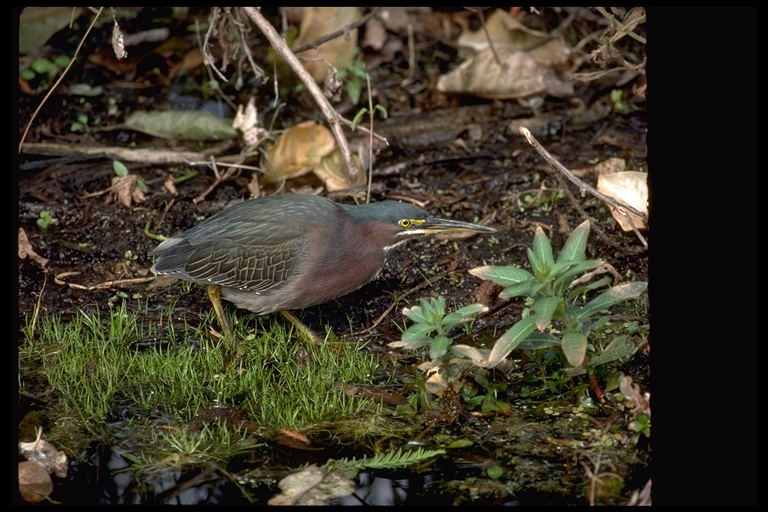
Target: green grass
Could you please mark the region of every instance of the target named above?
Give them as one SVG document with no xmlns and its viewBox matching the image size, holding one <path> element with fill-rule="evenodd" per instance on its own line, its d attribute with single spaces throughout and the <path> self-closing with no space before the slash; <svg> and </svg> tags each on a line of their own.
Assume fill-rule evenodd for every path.
<svg viewBox="0 0 768 512">
<path fill-rule="evenodd" d="M 193 432 L 188 429 L 175 430 L 166 432 L 152 431 L 147 444 L 151 449 L 142 451 L 137 454 L 125 451 L 119 451 L 120 455 L 132 462 L 132 469 L 146 476 L 158 475 L 166 471 L 181 470 L 190 466 L 201 466 L 209 463 L 225 465 L 229 458 L 249 453 L 264 443 L 244 430 L 204 426 L 199 432 Z"/>
<path fill-rule="evenodd" d="M 82 432 L 106 442 L 115 434 L 109 422 L 117 418 L 130 418 L 131 428 L 140 433 L 145 426 L 148 432 L 136 435 L 152 446 L 158 419 L 168 428 L 183 430 L 199 413 L 217 407 L 237 411 L 244 421 L 266 430 L 308 428 L 319 423 L 339 422 L 347 418 L 375 417 L 380 411 L 372 401 L 346 396 L 342 384 L 368 385 L 377 371 L 377 362 L 358 346 L 345 343 L 325 343 L 318 347 L 302 343 L 280 321 L 246 316 L 243 322 L 230 323 L 245 352 L 236 355 L 227 343 L 210 336 L 208 330 L 213 314 L 199 325 L 161 329 L 160 325 L 172 325 L 172 306 L 162 316 L 162 322 L 148 320 L 146 309 L 131 303 L 134 311 L 130 311 L 125 302 L 102 313 L 97 308 L 64 323 L 56 314 L 22 322 L 22 341 L 19 347 L 19 380 L 22 393 L 34 395 L 32 388 L 54 390 L 56 415 L 66 419 L 69 440 L 62 443 L 70 445 Z M 206 454 L 223 443 L 211 441 L 211 446 L 199 446 L 194 450 Z M 225 434 L 207 436 L 216 440 Z M 305 345 L 308 353 L 302 355 Z"/>
</svg>

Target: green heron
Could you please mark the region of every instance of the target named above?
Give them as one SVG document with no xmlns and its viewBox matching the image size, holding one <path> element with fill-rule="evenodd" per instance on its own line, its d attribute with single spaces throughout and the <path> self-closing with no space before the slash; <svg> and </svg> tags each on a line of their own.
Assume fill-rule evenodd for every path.
<svg viewBox="0 0 768 512">
<path fill-rule="evenodd" d="M 493 233 L 496 229 L 476 224 L 434 217 L 415 205 L 392 200 L 360 205 L 343 205 L 323 197 L 297 194 L 283 194 L 248 200 L 221 211 L 183 233 L 166 239 L 149 254 L 157 257 L 151 272 L 206 285 L 220 324 L 231 340 L 232 334 L 223 312 L 221 297 L 258 315 L 280 312 L 316 342 L 316 338 L 288 311 L 319 305 L 358 289 L 376 277 L 384 267 L 386 253 L 413 236 L 447 232 Z"/>
</svg>

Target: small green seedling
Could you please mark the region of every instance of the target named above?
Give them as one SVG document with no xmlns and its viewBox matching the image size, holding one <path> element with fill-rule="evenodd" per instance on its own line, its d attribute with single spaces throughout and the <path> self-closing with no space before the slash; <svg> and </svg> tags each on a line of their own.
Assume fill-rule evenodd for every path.
<svg viewBox="0 0 768 512">
<path fill-rule="evenodd" d="M 48 210 L 42 210 L 39 214 L 38 218 L 36 222 L 38 226 L 43 232 L 47 232 L 50 227 L 58 223 L 58 219 L 53 216 Z"/>
</svg>

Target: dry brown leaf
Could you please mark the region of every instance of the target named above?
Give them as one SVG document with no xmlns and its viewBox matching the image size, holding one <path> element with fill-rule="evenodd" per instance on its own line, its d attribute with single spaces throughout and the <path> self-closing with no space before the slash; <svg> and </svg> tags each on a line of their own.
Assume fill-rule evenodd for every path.
<svg viewBox="0 0 768 512">
<path fill-rule="evenodd" d="M 495 54 L 487 47 L 472 58 L 465 61 L 458 67 L 438 79 L 437 88 L 440 92 L 471 95 L 484 98 L 500 99 L 519 98 L 545 93 L 557 97 L 569 97 L 574 94 L 573 83 L 561 81 L 552 68 L 538 61 L 527 53 L 507 47 L 495 47 Z M 496 55 L 501 60 L 501 67 L 496 60 Z"/>
<path fill-rule="evenodd" d="M 19 228 L 18 233 L 18 255 L 20 259 L 24 259 L 29 256 L 34 261 L 44 267 L 46 266 L 49 260 L 37 254 L 29 241 L 25 231 L 23 228 Z"/>
<path fill-rule="evenodd" d="M 170 176 L 164 181 L 163 185 L 168 191 L 171 195 L 176 196 L 178 195 L 178 192 L 175 186 L 174 179 Z"/>
<path fill-rule="evenodd" d="M 48 473 L 52 473 L 61 478 L 66 478 L 68 470 L 68 460 L 65 452 L 57 449 L 54 445 L 42 439 L 42 429 L 38 429 L 36 440 L 31 442 L 18 442 L 19 451 L 27 460 L 39 463 Z"/>
<path fill-rule="evenodd" d="M 87 9 L 83 7 L 74 8 L 70 7 L 47 7 L 25 7 L 18 16 L 19 24 L 18 37 L 19 45 L 18 49 L 20 54 L 30 55 L 37 51 L 57 32 L 67 27 L 72 20 L 76 19 Z"/>
<path fill-rule="evenodd" d="M 604 194 L 620 200 L 640 211 L 648 216 L 648 196 L 647 173 L 635 171 L 625 171 L 598 175 L 597 190 Z M 624 231 L 631 231 L 632 227 L 623 214 L 612 209 L 612 215 Z M 639 229 L 645 229 L 646 225 L 641 218 L 631 212 L 627 212 L 635 226 Z"/>
<path fill-rule="evenodd" d="M 385 28 L 383 22 L 375 17 L 367 21 L 365 27 L 365 34 L 361 46 L 371 48 L 376 51 L 380 51 L 383 47 L 387 37 Z"/>
<path fill-rule="evenodd" d="M 436 395 L 441 396 L 448 390 L 449 386 L 449 381 L 446 380 L 441 373 L 439 368 L 435 368 L 434 372 L 429 377 L 425 384 L 425 388 L 428 392 Z"/>
<path fill-rule="evenodd" d="M 18 479 L 19 493 L 25 501 L 32 503 L 37 503 L 47 498 L 53 491 L 53 483 L 47 470 L 39 462 L 33 461 L 23 461 L 18 464 Z"/>
<path fill-rule="evenodd" d="M 314 170 L 315 175 L 323 181 L 327 191 L 331 192 L 342 190 L 353 189 L 364 186 L 367 182 L 367 175 L 360 158 L 355 155 L 353 156 L 358 172 L 354 180 L 349 174 L 349 170 L 344 161 L 341 151 L 337 148 L 331 153 L 323 158 Z"/>
<path fill-rule="evenodd" d="M 361 10 L 357 7 L 304 7 L 302 11 L 302 19 L 300 25 L 299 34 L 293 45 L 297 46 L 307 44 L 338 30 L 352 23 L 361 17 Z M 343 35 L 324 43 L 317 48 L 304 51 L 300 56 L 311 60 L 304 60 L 304 66 L 318 83 L 323 83 L 330 70 L 325 60 L 337 69 L 342 70 L 347 68 L 352 64 L 357 43 L 358 30 L 351 30 L 348 38 Z"/>
<path fill-rule="evenodd" d="M 622 172 L 626 171 L 626 160 L 618 157 L 611 157 L 592 166 L 581 168 L 571 170 L 572 174 L 579 177 L 583 177 L 592 174 L 601 175 Z"/>
<path fill-rule="evenodd" d="M 538 61 L 549 66 L 555 66 L 566 62 L 570 54 L 570 50 L 559 37 L 551 38 L 549 34 L 528 28 L 519 20 L 504 10 L 498 9 L 487 18 L 485 25 L 486 30 L 481 29 L 462 33 L 458 38 L 457 42 L 460 48 L 460 56 L 469 57 L 486 49 L 491 43 L 495 46 L 505 46 L 517 50 L 526 51 Z"/>
<path fill-rule="evenodd" d="M 356 487 L 354 482 L 340 473 L 335 471 L 330 473 L 315 465 L 311 465 L 302 471 L 288 475 L 278 483 L 281 493 L 276 495 L 268 501 L 269 505 L 275 506 L 282 505 L 297 505 L 301 506 L 322 505 L 329 505 L 334 499 L 352 494 Z"/>
<path fill-rule="evenodd" d="M 262 182 L 271 183 L 304 175 L 314 170 L 323 158 L 331 153 L 336 147 L 335 139 L 329 129 L 312 121 L 307 121 L 287 129 L 267 152 L 264 164 L 265 173 Z"/>
<path fill-rule="evenodd" d="M 138 185 L 138 175 L 129 175 L 124 177 L 117 176 L 113 177 L 107 202 L 115 201 L 129 208 L 134 201 L 138 203 L 145 201 L 145 197 Z"/>
<path fill-rule="evenodd" d="M 433 10 L 430 6 L 399 7 L 393 6 L 381 8 L 377 17 L 383 22 L 387 30 L 401 33 L 406 31 L 409 24 L 414 24 L 414 15 L 422 14 L 430 17 Z"/>
</svg>

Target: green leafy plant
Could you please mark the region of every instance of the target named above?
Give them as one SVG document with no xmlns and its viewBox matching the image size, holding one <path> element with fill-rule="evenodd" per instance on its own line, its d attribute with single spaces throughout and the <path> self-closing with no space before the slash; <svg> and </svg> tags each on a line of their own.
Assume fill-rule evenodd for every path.
<svg viewBox="0 0 768 512">
<path fill-rule="evenodd" d="M 484 365 L 491 368 L 499 364 L 516 348 L 531 350 L 559 347 L 572 368 L 570 374 L 575 375 L 630 354 L 634 348 L 626 336 L 616 336 L 600 352 L 590 342 L 590 333 L 605 320 L 603 313 L 619 303 L 637 297 L 647 289 L 647 282 L 631 282 L 610 287 L 581 306 L 579 301 L 590 293 L 609 285 L 612 279 L 606 276 L 592 281 L 603 272 L 604 262 L 594 259 L 586 259 L 586 244 L 590 229 L 588 219 L 572 231 L 557 258 L 553 256 L 551 244 L 541 228 L 537 228 L 532 249 L 527 250 L 532 272 L 516 266 L 484 266 L 471 269 L 470 273 L 483 279 L 492 281 L 505 287 L 500 296 L 504 298 L 526 297 L 526 315 L 496 341 Z"/>
<path fill-rule="evenodd" d="M 429 450 L 421 448 L 410 450 L 399 448 L 391 452 L 382 454 L 376 454 L 370 457 L 356 458 L 329 459 L 324 466 L 328 471 L 340 471 L 352 479 L 360 471 L 366 469 L 380 469 L 389 470 L 403 468 L 417 464 L 425 463 L 431 459 L 446 454 L 445 450 Z"/>
<path fill-rule="evenodd" d="M 414 322 L 403 333 L 400 341 L 389 343 L 391 347 L 412 350 L 428 348 L 431 361 L 423 363 L 419 368 L 433 374 L 426 382 L 426 390 L 439 395 L 451 386 L 455 392 L 461 387 L 461 376 L 467 365 L 467 359 L 479 364 L 485 357 L 477 348 L 466 345 L 454 344 L 449 334 L 460 326 L 473 319 L 478 313 L 487 311 L 487 307 L 481 304 L 471 304 L 446 315 L 445 300 L 442 296 L 433 299 L 421 299 L 421 305 L 403 309 L 404 315 Z M 451 385 L 457 382 L 457 386 Z"/>
<path fill-rule="evenodd" d="M 355 48 L 354 60 L 349 65 L 346 69 L 338 71 L 339 78 L 346 81 L 345 85 L 345 89 L 350 100 L 354 105 L 358 105 L 362 91 L 362 80 L 366 79 L 368 75 L 366 69 L 365 63 L 360 57 L 360 52 L 359 48 Z"/>
<path fill-rule="evenodd" d="M 611 91 L 610 96 L 611 101 L 613 104 L 613 111 L 620 113 L 628 113 L 631 109 L 631 105 L 628 100 L 623 90 L 619 89 L 615 89 Z"/>
<path fill-rule="evenodd" d="M 42 57 L 35 59 L 28 68 L 20 72 L 21 77 L 28 82 L 35 82 L 39 85 L 35 89 L 39 91 L 48 88 L 48 84 L 60 71 L 68 66 L 71 58 L 65 55 L 61 55 L 52 60 Z"/>
<path fill-rule="evenodd" d="M 130 175 L 130 171 L 125 165 L 125 164 L 118 160 L 113 160 L 113 169 L 116 176 L 122 178 L 126 177 Z M 144 193 L 148 193 L 148 188 L 142 179 L 138 178 L 136 182 L 137 187 Z"/>
<path fill-rule="evenodd" d="M 370 76 L 365 69 L 365 64 L 359 60 L 351 67 L 349 72 L 340 71 L 340 76 L 348 76 L 350 72 L 355 71 L 347 82 L 347 92 L 354 104 L 358 104 L 361 93 L 361 88 L 360 79 L 365 78 L 368 91 L 371 91 Z M 371 122 L 370 130 L 373 131 L 373 116 L 377 110 L 385 120 L 388 116 L 386 108 L 379 104 L 373 105 L 373 99 L 371 93 L 368 96 L 368 108 L 361 108 L 356 114 L 352 121 L 352 129 L 355 130 L 359 122 L 365 114 L 369 114 L 369 118 Z"/>
<path fill-rule="evenodd" d="M 480 386 L 475 386 L 468 382 L 461 388 L 462 397 L 467 404 L 477 407 L 478 405 L 483 413 L 497 413 L 509 415 L 513 413 L 509 404 L 500 398 L 500 396 L 506 396 L 508 382 L 506 378 L 499 382 L 493 381 L 491 377 L 491 371 L 483 368 L 478 368 L 473 374 L 474 381 Z M 481 388 L 485 393 L 479 393 Z"/>
<path fill-rule="evenodd" d="M 36 223 L 40 228 L 43 232 L 47 232 L 50 227 L 58 223 L 58 219 L 53 216 L 48 210 L 41 210 L 37 218 Z"/>
<path fill-rule="evenodd" d="M 89 118 L 87 114 L 78 114 L 75 121 L 71 121 L 70 130 L 75 133 L 90 133 Z"/>
<path fill-rule="evenodd" d="M 565 192 L 561 189 L 557 189 L 547 190 L 543 189 L 534 194 L 525 194 L 522 198 L 518 199 L 518 208 L 521 213 L 532 209 L 544 212 L 548 212 L 552 210 L 558 201 L 559 201 L 565 197 Z"/>
</svg>

